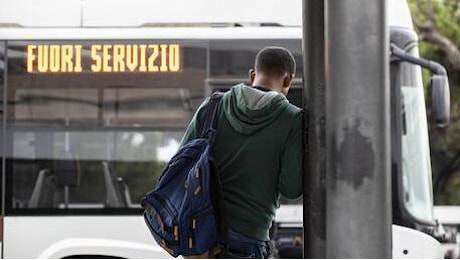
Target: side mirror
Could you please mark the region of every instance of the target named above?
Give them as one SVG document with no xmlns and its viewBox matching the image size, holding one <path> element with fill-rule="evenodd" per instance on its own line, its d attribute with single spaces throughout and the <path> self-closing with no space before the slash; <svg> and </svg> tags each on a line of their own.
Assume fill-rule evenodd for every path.
<svg viewBox="0 0 460 260">
<path fill-rule="evenodd" d="M 447 73 L 445 68 L 440 64 L 434 61 L 428 60 L 410 55 L 410 54 L 393 43 L 390 44 L 391 50 L 391 56 L 398 58 L 403 61 L 418 65 L 424 68 L 428 69 L 434 74 L 431 78 L 430 90 L 431 92 L 431 103 L 432 115 L 438 127 L 446 127 L 450 120 L 450 92 Z"/>
<path fill-rule="evenodd" d="M 433 75 L 431 78 L 430 90 L 431 92 L 431 101 L 432 115 L 438 127 L 444 127 L 448 125 L 450 118 L 450 92 L 448 79 L 447 75 Z"/>
</svg>

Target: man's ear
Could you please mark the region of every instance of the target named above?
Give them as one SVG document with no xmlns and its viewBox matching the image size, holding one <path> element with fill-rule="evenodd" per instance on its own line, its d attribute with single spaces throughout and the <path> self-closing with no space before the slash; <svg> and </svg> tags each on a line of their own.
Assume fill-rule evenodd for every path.
<svg viewBox="0 0 460 260">
<path fill-rule="evenodd" d="M 294 74 L 286 74 L 286 75 L 283 80 L 283 88 L 285 88 L 290 87 L 293 77 L 294 79 Z"/>
<path fill-rule="evenodd" d="M 248 73 L 249 79 L 252 85 L 253 81 L 254 83 L 255 77 L 255 71 L 254 69 L 250 69 Z"/>
</svg>

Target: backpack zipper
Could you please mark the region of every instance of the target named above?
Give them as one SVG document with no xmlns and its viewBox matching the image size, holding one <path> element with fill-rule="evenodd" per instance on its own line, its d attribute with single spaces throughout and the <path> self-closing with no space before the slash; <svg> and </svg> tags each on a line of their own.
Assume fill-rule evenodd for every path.
<svg viewBox="0 0 460 260">
<path fill-rule="evenodd" d="M 176 214 L 174 214 L 173 210 L 169 207 L 168 203 L 160 196 L 156 194 L 154 194 L 155 199 L 165 208 L 166 208 L 166 209 L 173 219 L 174 219 Z"/>
<path fill-rule="evenodd" d="M 173 219 L 173 232 L 174 240 L 178 241 L 179 239 L 179 228 L 177 224 L 176 223 L 173 212 L 172 210 L 164 199 L 158 195 L 155 194 L 155 199 L 166 209 Z M 163 231 L 164 229 L 164 225 L 162 221 L 161 224 Z"/>
</svg>

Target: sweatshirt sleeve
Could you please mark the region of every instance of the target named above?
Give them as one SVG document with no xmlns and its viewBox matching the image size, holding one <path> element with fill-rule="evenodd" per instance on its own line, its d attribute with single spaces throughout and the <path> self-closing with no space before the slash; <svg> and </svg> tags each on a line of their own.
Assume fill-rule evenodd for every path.
<svg viewBox="0 0 460 260">
<path fill-rule="evenodd" d="M 284 149 L 281 160 L 281 168 L 279 180 L 279 189 L 281 194 L 285 197 L 289 199 L 296 199 L 302 195 L 302 183 L 303 185 L 302 176 L 302 135 L 301 137 L 302 129 L 302 114 L 298 113 L 295 118 L 292 129 L 291 130 Z"/>
<path fill-rule="evenodd" d="M 180 143 L 180 147 L 181 147 L 190 141 L 198 137 L 200 129 L 200 124 L 203 122 L 204 118 L 204 113 L 205 109 L 204 109 L 207 105 L 209 101 L 209 97 L 202 102 L 202 103 L 195 113 L 187 128 L 187 129 Z"/>
</svg>

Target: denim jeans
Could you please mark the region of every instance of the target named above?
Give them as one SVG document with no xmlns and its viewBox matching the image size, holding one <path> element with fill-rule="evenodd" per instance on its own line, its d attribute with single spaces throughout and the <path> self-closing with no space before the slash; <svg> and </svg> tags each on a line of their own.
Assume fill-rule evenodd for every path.
<svg viewBox="0 0 460 260">
<path fill-rule="evenodd" d="M 262 241 L 251 238 L 244 235 L 233 230 L 229 229 L 227 234 L 227 238 L 222 241 L 221 244 L 223 251 L 215 256 L 216 258 L 231 259 L 267 259 L 270 255 L 270 246 L 269 241 Z"/>
</svg>

